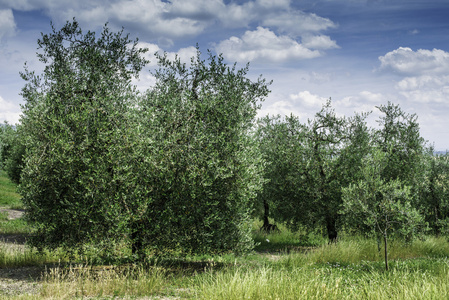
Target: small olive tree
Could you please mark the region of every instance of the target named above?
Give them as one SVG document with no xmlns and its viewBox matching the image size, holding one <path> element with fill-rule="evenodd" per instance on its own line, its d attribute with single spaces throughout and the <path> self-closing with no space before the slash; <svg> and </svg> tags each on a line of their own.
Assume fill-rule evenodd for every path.
<svg viewBox="0 0 449 300">
<path fill-rule="evenodd" d="M 423 218 L 417 209 L 412 207 L 412 197 L 411 188 L 398 179 L 390 180 L 386 180 L 382 177 L 388 164 L 389 156 L 383 151 L 376 149 L 373 153 L 365 158 L 362 169 L 363 179 L 343 189 L 343 208 L 342 212 L 350 219 L 349 224 L 359 229 L 362 227 L 382 237 L 384 242 L 385 264 L 386 270 L 388 270 L 388 253 L 387 240 L 391 236 L 409 237 L 418 234 L 423 224 Z"/>
</svg>

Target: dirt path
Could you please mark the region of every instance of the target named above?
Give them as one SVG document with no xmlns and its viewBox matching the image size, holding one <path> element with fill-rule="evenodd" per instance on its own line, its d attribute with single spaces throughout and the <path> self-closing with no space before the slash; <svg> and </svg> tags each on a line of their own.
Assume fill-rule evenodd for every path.
<svg viewBox="0 0 449 300">
<path fill-rule="evenodd" d="M 8 215 L 8 219 L 11 220 L 17 219 L 22 217 L 24 213 L 24 210 L 19 210 L 4 208 L 0 207 L 0 213 L 2 213 L 6 212 Z"/>
<path fill-rule="evenodd" d="M 41 286 L 40 279 L 45 267 L 26 267 L 4 268 L 0 268 L 0 299 L 3 296 L 14 296 L 28 294 L 37 294 Z M 4 252 L 15 251 L 22 251 L 25 247 L 26 235 L 20 234 L 0 234 L 0 251 Z M 0 213 L 7 213 L 8 220 L 12 220 L 20 218 L 24 215 L 24 210 L 18 210 L 1 207 L 0 209 Z"/>
</svg>

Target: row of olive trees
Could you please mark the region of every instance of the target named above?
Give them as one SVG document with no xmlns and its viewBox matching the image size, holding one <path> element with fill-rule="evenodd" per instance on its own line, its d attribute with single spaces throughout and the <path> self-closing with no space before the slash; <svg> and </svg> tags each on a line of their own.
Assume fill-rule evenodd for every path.
<svg viewBox="0 0 449 300">
<path fill-rule="evenodd" d="M 382 115 L 378 121 L 379 128 L 369 128 L 366 123 L 367 114 L 362 114 L 349 118 L 336 116 L 329 100 L 313 119 L 303 124 L 293 115 L 283 118 L 279 116 L 260 118 L 257 134 L 260 149 L 267 163 L 264 176 L 266 180 L 262 190 L 258 195 L 259 206 L 263 206 L 264 229 L 273 228 L 268 222 L 268 217 L 272 217 L 277 221 L 284 222 L 293 229 L 302 226 L 311 230 L 325 228 L 330 241 L 335 241 L 340 230 L 377 236 L 379 243 L 384 240 L 386 263 L 387 261 L 387 239 L 390 234 L 410 239 L 429 228 L 436 234 L 447 233 L 449 221 L 449 184 L 448 180 L 449 170 L 448 156 L 434 156 L 432 149 L 426 148 L 425 142 L 419 133 L 419 126 L 416 115 L 410 115 L 401 110 L 399 106 L 390 103 L 378 107 Z"/>
<path fill-rule="evenodd" d="M 436 234 L 443 232 L 449 227 L 446 177 L 449 171 L 447 157 L 435 157 L 425 147 L 415 115 L 409 115 L 391 103 L 381 107 L 380 129 L 367 128 L 366 113 L 347 118 L 337 116 L 329 101 L 308 123 L 301 123 L 297 117 L 267 117 L 255 122 L 258 105 L 268 93 L 268 83 L 261 79 L 254 82 L 246 78 L 248 67 L 239 70 L 224 63 L 222 57 L 209 54 L 207 62 L 202 60 L 199 50 L 188 65 L 157 54 L 159 69 L 153 73 L 157 83 L 145 93 L 138 92 L 131 83 L 148 62 L 141 56 L 146 52 L 122 32 L 111 33 L 106 25 L 98 38 L 93 32 L 83 33 L 75 19 L 58 31 L 54 28 L 38 40 L 39 59 L 46 65 L 41 76 L 26 69 L 21 75 L 27 83 L 22 92 L 25 101 L 21 123 L 16 130 L 10 126 L 2 127 L 2 151 L 6 165 L 16 166 L 16 182 L 21 181 L 20 189 L 27 212 L 26 217 L 36 230 L 30 243 L 39 248 L 57 248 L 82 249 L 86 243 L 94 243 L 108 250 L 117 242 L 128 241 L 133 254 L 141 256 L 147 251 L 160 254 L 178 251 L 185 253 L 204 253 L 249 250 L 252 246 L 249 223 L 255 205 L 263 208 L 264 229 L 271 230 L 268 217 L 285 223 L 294 230 L 302 226 L 312 230 L 324 227 L 330 240 L 336 240 L 341 229 L 375 235 L 386 242 L 391 231 L 410 238 L 421 229 L 424 219 Z"/>
<path fill-rule="evenodd" d="M 20 177 L 23 166 L 23 158 L 25 150 L 24 144 L 21 142 L 20 135 L 18 131 L 17 126 L 11 125 L 6 122 L 4 124 L 0 124 L 0 169 L 5 171 L 8 176 L 14 183 L 19 184 L 20 182 Z"/>
<path fill-rule="evenodd" d="M 25 103 L 20 127 L 26 151 L 20 189 L 26 209 L 26 218 L 36 229 L 30 242 L 34 247 L 51 249 L 61 246 L 71 249 L 81 249 L 87 243 L 94 243 L 110 250 L 116 242 L 129 241 L 133 254 L 140 256 L 146 251 L 161 254 L 177 251 L 184 253 L 204 253 L 249 250 L 252 246 L 249 224 L 253 200 L 263 184 L 261 155 L 254 138 L 248 134 L 253 128 L 258 105 L 268 93 L 268 84 L 262 78 L 254 82 L 246 78 L 248 68 L 238 69 L 225 65 L 221 56 L 216 57 L 209 53 L 208 62 L 202 60 L 199 50 L 188 66 L 176 58 L 173 62 L 163 55 L 155 55 L 160 68 L 152 74 L 156 77 L 156 85 L 144 93 L 139 93 L 131 82 L 148 62 L 141 56 L 146 50 L 138 47 L 137 40 L 133 42 L 123 32 L 113 33 L 105 26 L 99 38 L 93 32 L 83 33 L 74 19 L 58 31 L 53 27 L 52 33 L 43 35 L 38 41 L 39 59 L 46 65 L 43 74 L 38 75 L 26 69 L 21 76 L 27 83 L 22 92 Z"/>
</svg>

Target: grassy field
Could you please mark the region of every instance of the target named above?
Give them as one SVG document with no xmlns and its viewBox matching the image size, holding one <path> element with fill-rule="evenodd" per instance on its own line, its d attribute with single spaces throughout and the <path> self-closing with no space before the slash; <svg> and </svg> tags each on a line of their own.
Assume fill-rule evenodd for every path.
<svg viewBox="0 0 449 300">
<path fill-rule="evenodd" d="M 64 252 L 39 253 L 19 243 L 14 243 L 4 240 L 0 245 L 0 299 L 223 299 L 448 299 L 449 292 L 449 243 L 446 237 L 431 237 L 408 245 L 398 241 L 390 243 L 390 271 L 385 271 L 382 253 L 377 251 L 377 243 L 373 240 L 345 235 L 337 244 L 328 245 L 320 235 L 293 233 L 280 226 L 281 232 L 267 235 L 257 231 L 261 223 L 254 222 L 254 237 L 258 245 L 254 252 L 244 256 L 236 256 L 232 254 L 217 256 L 189 257 L 182 259 L 153 260 L 140 264 L 105 265 L 85 263 L 96 258 L 85 256 L 69 260 Z M 7 214 L 9 209 L 21 208 L 20 198 L 15 192 L 15 187 L 0 172 L 0 202 L 5 210 L 0 216 L 0 230 L 4 235 L 25 236 L 30 232 L 21 218 L 10 220 Z"/>
<path fill-rule="evenodd" d="M 2 207 L 6 206 L 10 208 L 18 208 L 18 209 L 22 208 L 22 204 L 20 198 L 20 196 L 16 191 L 17 188 L 15 184 L 10 181 L 7 177 L 4 171 L 0 170 L 0 207 Z"/>
</svg>

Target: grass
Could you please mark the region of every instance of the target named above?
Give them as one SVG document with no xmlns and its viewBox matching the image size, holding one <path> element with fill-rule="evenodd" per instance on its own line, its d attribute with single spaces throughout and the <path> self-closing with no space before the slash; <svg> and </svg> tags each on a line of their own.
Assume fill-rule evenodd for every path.
<svg viewBox="0 0 449 300">
<path fill-rule="evenodd" d="M 10 220 L 8 217 L 8 213 L 6 212 L 0 212 L 0 234 L 12 235 L 15 234 L 28 234 L 30 233 L 30 229 L 27 223 L 21 218 Z"/>
<path fill-rule="evenodd" d="M 409 244 L 398 242 L 391 243 L 391 252 L 390 271 L 385 271 L 382 254 L 378 252 L 376 242 L 372 240 L 355 237 L 346 237 L 335 244 L 318 246 L 307 251 L 273 252 L 255 252 L 246 256 L 236 256 L 231 254 L 219 256 L 188 257 L 182 260 L 155 260 L 146 264 L 127 264 L 119 266 L 95 266 L 88 264 L 64 264 L 49 268 L 39 281 L 41 285 L 35 294 L 24 299 L 76 299 L 83 298 L 104 299 L 111 298 L 138 299 L 142 297 L 161 297 L 165 299 L 446 299 L 449 295 L 449 242 L 443 237 L 432 237 Z M 32 265 L 48 263 L 52 263 L 64 256 L 64 253 L 48 253 L 44 255 L 25 249 L 20 252 L 8 252 L 0 249 L 0 266 L 19 266 L 26 262 Z"/>
<path fill-rule="evenodd" d="M 291 232 L 284 224 L 276 224 L 279 230 L 279 231 L 268 233 L 261 231 L 262 222 L 256 219 L 253 223 L 253 238 L 256 244 L 255 250 L 260 252 L 267 251 L 271 252 L 275 251 L 282 252 L 297 251 L 306 250 L 311 247 L 314 247 L 325 244 L 327 242 L 322 235 L 312 233 L 308 233 L 304 230 L 300 230 L 296 232 Z"/>
<path fill-rule="evenodd" d="M 23 204 L 22 204 L 20 195 L 17 192 L 17 185 L 10 181 L 6 174 L 3 170 L 0 170 L 0 206 L 2 207 L 6 207 L 14 209 L 21 209 L 23 208 Z"/>
<path fill-rule="evenodd" d="M 169 276 L 166 275 L 164 270 L 156 267 L 146 268 L 142 266 L 108 267 L 94 268 L 87 266 L 71 266 L 67 268 L 59 268 L 52 269 L 43 278 L 44 283 L 40 292 L 41 298 L 49 298 L 64 299 L 88 297 L 122 297 L 131 295 L 134 297 L 139 297 L 152 295 L 160 293 L 168 283 Z"/>
<path fill-rule="evenodd" d="M 282 268 L 275 264 L 261 267 L 256 270 L 243 267 L 227 270 L 223 272 L 211 272 L 195 279 L 195 299 L 202 299 L 444 299 L 448 296 L 449 280 L 449 271 L 447 259 L 439 259 L 435 260 L 423 260 L 418 263 L 406 261 L 394 263 L 390 272 L 384 272 L 381 263 L 365 262 L 343 266 L 339 264 L 307 264 L 292 269 Z M 417 267 L 412 269 L 411 265 Z"/>
<path fill-rule="evenodd" d="M 40 253 L 23 245 L 0 243 L 0 298 L 6 299 L 216 299 L 447 299 L 449 295 L 449 243 L 446 237 L 429 237 L 409 243 L 391 240 L 389 248 L 390 270 L 385 271 L 382 251 L 378 252 L 375 240 L 345 235 L 335 244 L 329 244 L 318 234 L 307 234 L 303 231 L 291 232 L 281 224 L 277 224 L 281 231 L 268 234 L 259 231 L 261 224 L 255 220 L 253 234 L 257 246 L 254 252 L 244 256 L 229 254 L 218 256 L 195 256 L 179 259 L 153 259 L 141 264 L 122 263 L 115 265 L 107 265 L 99 257 L 95 247 L 70 260 L 64 251 L 44 252 Z M 0 205 L 10 208 L 21 208 L 20 198 L 15 191 L 15 187 L 0 171 Z M 22 219 L 8 220 L 6 213 L 0 213 L 0 234 L 25 234 L 29 232 L 27 225 Z M 42 271 L 40 276 L 26 279 L 10 279 L 10 269 L 22 273 L 33 266 Z M 6 293 L 8 285 L 14 285 L 14 293 Z"/>
<path fill-rule="evenodd" d="M 350 237 L 335 244 L 318 247 L 306 253 L 300 252 L 280 255 L 277 260 L 256 266 L 248 264 L 217 271 L 211 271 L 192 279 L 194 287 L 196 299 L 446 299 L 449 295 L 449 261 L 447 257 L 449 242 L 444 238 L 429 237 L 426 241 L 417 241 L 410 245 L 398 242 L 393 243 L 391 250 L 394 255 L 390 265 L 391 270 L 387 272 L 384 267 L 382 254 L 378 253 L 375 241 Z"/>
</svg>

